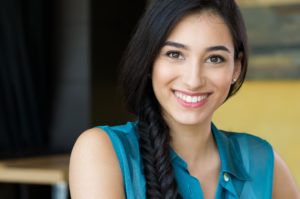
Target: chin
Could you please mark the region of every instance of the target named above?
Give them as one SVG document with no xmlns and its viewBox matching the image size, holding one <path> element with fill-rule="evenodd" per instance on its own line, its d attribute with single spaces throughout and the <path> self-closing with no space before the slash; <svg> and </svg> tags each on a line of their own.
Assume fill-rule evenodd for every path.
<svg viewBox="0 0 300 199">
<path fill-rule="evenodd" d="M 211 117 L 204 117 L 204 115 L 198 116 L 200 115 L 187 115 L 183 114 L 179 116 L 177 115 L 174 117 L 172 117 L 173 122 L 179 124 L 179 125 L 192 126 L 208 123 L 207 122 L 211 123 Z"/>
</svg>

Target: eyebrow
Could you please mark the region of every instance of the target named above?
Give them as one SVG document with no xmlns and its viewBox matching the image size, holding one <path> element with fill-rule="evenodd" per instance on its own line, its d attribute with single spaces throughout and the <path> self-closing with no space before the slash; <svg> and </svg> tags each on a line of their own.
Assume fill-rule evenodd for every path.
<svg viewBox="0 0 300 199">
<path fill-rule="evenodd" d="M 179 43 L 171 41 L 166 41 L 163 46 L 170 46 L 178 48 L 187 49 L 189 48 L 185 45 L 180 43 Z"/>
<path fill-rule="evenodd" d="M 176 42 L 170 41 L 166 41 L 163 46 L 169 46 L 177 48 L 185 49 L 189 49 L 186 45 Z M 220 46 L 213 46 L 206 48 L 206 51 L 225 51 L 229 53 L 231 53 L 231 51 L 226 47 L 222 45 L 218 45 Z"/>
<path fill-rule="evenodd" d="M 212 46 L 207 48 L 206 50 L 209 51 L 225 51 L 229 53 L 231 53 L 230 50 L 226 47 L 221 45 L 219 46 Z"/>
</svg>

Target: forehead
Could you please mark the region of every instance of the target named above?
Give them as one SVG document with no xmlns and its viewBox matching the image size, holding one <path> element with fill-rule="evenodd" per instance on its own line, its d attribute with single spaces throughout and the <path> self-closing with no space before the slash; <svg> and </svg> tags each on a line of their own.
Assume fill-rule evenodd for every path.
<svg viewBox="0 0 300 199">
<path fill-rule="evenodd" d="M 194 13 L 186 16 L 179 21 L 171 32 L 167 39 L 173 41 L 182 42 L 185 44 L 191 44 L 220 45 L 220 44 L 233 47 L 233 42 L 231 33 L 227 25 L 223 19 L 217 14 L 212 11 L 201 11 L 203 12 Z"/>
</svg>

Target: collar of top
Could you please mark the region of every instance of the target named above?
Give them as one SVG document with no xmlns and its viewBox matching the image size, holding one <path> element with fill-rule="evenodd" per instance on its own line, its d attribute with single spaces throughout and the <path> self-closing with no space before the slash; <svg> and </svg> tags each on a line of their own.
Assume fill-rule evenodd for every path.
<svg viewBox="0 0 300 199">
<path fill-rule="evenodd" d="M 234 176 L 238 179 L 244 181 L 250 180 L 248 173 L 245 168 L 241 154 L 239 146 L 237 142 L 234 142 L 234 139 L 230 139 L 230 136 L 235 134 L 233 133 L 219 131 L 213 123 L 212 125 L 212 132 L 216 142 L 218 149 L 220 157 L 221 163 L 221 171 L 225 173 L 229 173 Z"/>
<path fill-rule="evenodd" d="M 233 140 L 230 136 L 235 134 L 234 133 L 226 132 L 218 130 L 212 122 L 211 128 L 215 141 L 217 145 L 221 162 L 220 179 L 220 185 L 228 191 L 237 197 L 238 197 L 240 191 L 239 188 L 234 185 L 235 183 L 231 180 L 232 176 L 236 180 L 242 183 L 251 179 L 245 167 L 238 143 Z M 170 155 L 172 162 L 176 162 L 180 166 L 187 170 L 188 166 L 186 162 L 180 158 L 171 147 L 171 151 Z"/>
</svg>

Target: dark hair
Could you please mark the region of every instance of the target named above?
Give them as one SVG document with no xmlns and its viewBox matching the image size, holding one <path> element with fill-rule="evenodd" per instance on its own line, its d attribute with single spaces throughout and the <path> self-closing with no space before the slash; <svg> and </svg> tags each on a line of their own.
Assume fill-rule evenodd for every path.
<svg viewBox="0 0 300 199">
<path fill-rule="evenodd" d="M 165 41 L 178 22 L 184 17 L 191 14 L 207 10 L 220 16 L 226 23 L 232 35 L 235 51 L 235 59 L 237 59 L 242 52 L 241 64 L 242 62 L 241 73 L 237 80 L 231 87 L 227 97 L 229 97 L 236 93 L 244 82 L 247 69 L 248 52 L 247 37 L 244 22 L 241 13 L 234 0 L 153 0 L 141 19 L 124 55 L 123 60 L 123 66 L 120 78 L 123 89 L 125 103 L 129 111 L 138 116 L 137 130 L 140 138 L 140 150 L 143 162 L 147 188 L 147 198 L 160 198 L 164 199 L 168 198 L 180 198 L 171 163 L 169 156 L 169 148 L 170 138 L 168 126 L 162 116 L 160 106 L 153 92 L 152 84 L 150 76 L 151 75 L 153 63 Z"/>
</svg>

